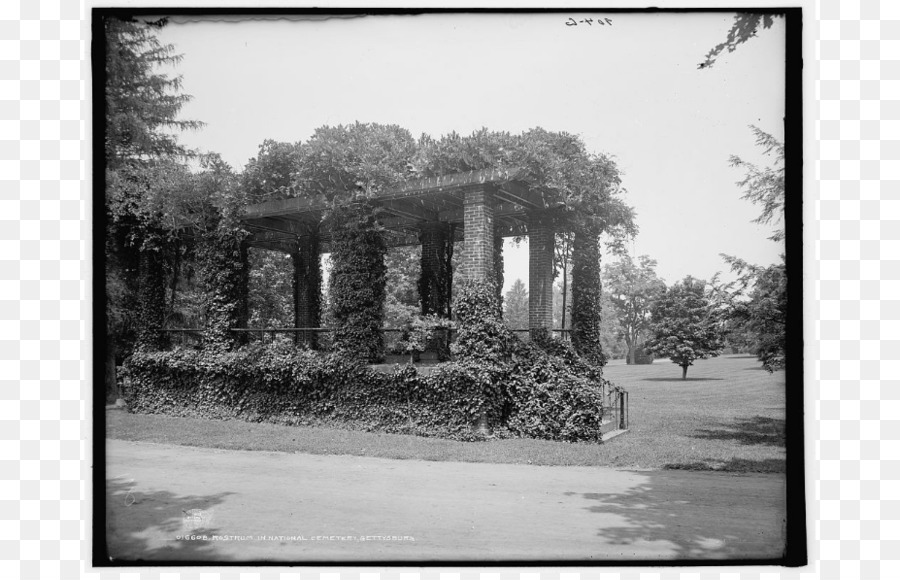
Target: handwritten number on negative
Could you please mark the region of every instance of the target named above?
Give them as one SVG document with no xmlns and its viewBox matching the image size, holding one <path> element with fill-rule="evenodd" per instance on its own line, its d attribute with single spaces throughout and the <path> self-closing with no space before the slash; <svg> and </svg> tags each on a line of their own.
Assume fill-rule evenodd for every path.
<svg viewBox="0 0 900 580">
<path fill-rule="evenodd" d="M 573 17 L 569 17 L 565 24 L 567 26 L 576 26 L 580 23 L 582 24 L 586 24 L 591 27 L 594 21 L 594 20 L 590 18 L 584 19 L 580 21 L 576 21 Z M 612 25 L 612 20 L 609 18 L 605 18 L 603 19 L 597 19 L 596 21 L 600 26 Z"/>
</svg>

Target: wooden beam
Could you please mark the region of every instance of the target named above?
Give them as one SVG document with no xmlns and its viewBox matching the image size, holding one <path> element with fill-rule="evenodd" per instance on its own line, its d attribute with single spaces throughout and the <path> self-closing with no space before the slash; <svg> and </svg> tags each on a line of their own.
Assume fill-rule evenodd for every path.
<svg viewBox="0 0 900 580">
<path fill-rule="evenodd" d="M 299 214 L 311 211 L 321 211 L 327 207 L 325 200 L 317 198 L 287 198 L 289 199 L 273 200 L 251 205 L 245 208 L 243 216 L 246 219 L 250 219 L 290 214 Z"/>
<path fill-rule="evenodd" d="M 396 201 L 382 201 L 379 205 L 387 211 L 397 216 L 420 221 L 437 221 L 439 213 L 414 202 Z"/>
<path fill-rule="evenodd" d="M 490 168 L 412 180 L 388 191 L 379 196 L 386 199 L 391 199 L 395 196 L 400 197 L 420 192 L 454 189 L 470 185 L 512 181 L 525 174 L 525 169 L 516 167 L 506 169 Z"/>
<path fill-rule="evenodd" d="M 496 197 L 515 203 L 530 209 L 539 209 L 544 207 L 544 203 L 543 196 L 538 192 L 529 190 L 526 186 L 520 183 L 512 182 L 508 182 L 499 186 L 495 194 Z"/>
</svg>

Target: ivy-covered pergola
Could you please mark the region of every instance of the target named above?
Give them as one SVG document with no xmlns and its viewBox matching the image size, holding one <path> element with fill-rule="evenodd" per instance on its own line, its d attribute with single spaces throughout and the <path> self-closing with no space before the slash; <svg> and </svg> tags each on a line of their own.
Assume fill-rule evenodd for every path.
<svg viewBox="0 0 900 580">
<path fill-rule="evenodd" d="M 502 242 L 505 237 L 528 237 L 529 244 L 529 328 L 550 330 L 552 325 L 552 300 L 555 229 L 566 225 L 560 205 L 530 182 L 525 169 L 515 167 L 502 169 L 492 168 L 411 180 L 400 186 L 384 190 L 359 203 L 375 216 L 374 223 L 386 247 L 421 245 L 419 290 L 422 314 L 450 317 L 452 280 L 492 281 L 499 293 L 503 280 Z M 249 205 L 241 213 L 240 222 L 251 234 L 243 240 L 246 246 L 284 252 L 292 257 L 294 268 L 294 325 L 296 329 L 314 329 L 321 325 L 320 295 L 322 282 L 319 255 L 332 251 L 342 230 L 342 224 L 327 223 L 327 216 L 335 211 L 333 203 L 324 198 L 293 197 Z M 599 287 L 599 277 L 580 275 L 573 280 L 573 296 L 583 295 L 587 285 Z M 573 333 L 595 326 L 599 321 L 583 320 L 586 310 L 575 308 L 573 312 Z M 456 242 L 463 242 L 462 272 L 452 273 L 451 256 Z M 238 312 L 246 312 L 247 295 L 239 295 Z M 307 345 L 314 341 L 314 334 L 297 331 Z M 586 245 L 597 245 L 596 234 L 593 241 Z"/>
<path fill-rule="evenodd" d="M 572 294 L 570 337 L 576 351 L 600 362 L 600 235 L 605 232 L 621 239 L 633 232 L 633 214 L 619 197 L 619 176 L 613 159 L 589 153 L 577 136 L 534 129 L 520 135 L 479 131 L 466 138 L 453 134 L 435 140 L 425 135 L 415 142 L 402 127 L 360 124 L 319 129 L 307 143 L 282 147 L 264 146 L 239 177 L 220 161 L 209 165 L 203 173 L 178 177 L 170 195 L 195 249 L 205 293 L 203 343 L 208 347 L 228 350 L 243 343 L 248 321 L 248 250 L 252 247 L 290 254 L 293 263 L 294 313 L 293 329 L 300 343 L 315 348 L 317 333 L 323 322 L 321 254 L 331 254 L 328 300 L 333 347 L 373 361 L 383 354 L 383 324 L 386 272 L 385 255 L 389 247 L 417 245 L 421 247 L 418 288 L 422 315 L 446 319 L 457 313 L 450 296 L 459 299 L 460 283 L 487 285 L 494 305 L 483 312 L 500 317 L 504 237 L 529 238 L 529 329 L 551 331 L 555 241 L 557 234 L 571 234 Z M 152 330 L 142 342 L 152 349 L 165 345 L 160 308 L 147 308 L 142 324 Z M 162 280 L 147 280 L 143 286 L 154 290 L 158 302 Z M 463 252 L 451 261 L 461 241 Z"/>
<path fill-rule="evenodd" d="M 480 170 L 414 180 L 371 197 L 366 201 L 376 210 L 386 246 L 421 245 L 421 275 L 419 287 L 423 314 L 449 315 L 452 277 L 450 259 L 454 242 L 465 242 L 462 277 L 471 280 L 499 279 L 502 274 L 502 238 L 528 236 L 530 240 L 530 327 L 550 328 L 551 322 L 553 232 L 546 217 L 551 209 L 538 191 L 532 190 L 520 179 L 525 173 L 521 168 Z M 323 216 L 333 206 L 324 199 L 289 198 L 251 205 L 244 210 L 242 221 L 251 234 L 246 241 L 248 245 L 287 253 L 294 257 L 296 288 L 295 324 L 299 327 L 314 327 L 319 324 L 318 311 L 313 305 L 320 275 L 317 269 L 319 253 L 331 251 L 333 229 L 322 227 Z"/>
</svg>

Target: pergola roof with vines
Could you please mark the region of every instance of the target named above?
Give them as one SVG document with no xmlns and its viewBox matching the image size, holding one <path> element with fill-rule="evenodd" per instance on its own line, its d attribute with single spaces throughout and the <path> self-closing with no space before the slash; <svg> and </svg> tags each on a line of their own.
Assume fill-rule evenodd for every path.
<svg viewBox="0 0 900 580">
<path fill-rule="evenodd" d="M 455 240 L 462 240 L 465 191 L 476 185 L 493 184 L 495 202 L 494 215 L 498 234 L 505 237 L 528 235 L 528 212 L 549 209 L 545 194 L 540 190 L 530 186 L 523 168 L 491 169 L 480 170 L 415 179 L 368 197 L 380 210 L 379 224 L 388 231 L 387 244 L 394 246 L 418 244 L 418 232 L 423 225 L 436 222 L 452 224 Z M 251 233 L 249 243 L 255 246 L 279 251 L 299 237 L 310 235 L 311 226 L 319 224 L 325 212 L 333 207 L 333 202 L 324 198 L 293 197 L 254 204 L 245 208 L 242 221 Z M 322 230 L 320 234 L 324 251 L 328 252 L 329 232 Z"/>
</svg>

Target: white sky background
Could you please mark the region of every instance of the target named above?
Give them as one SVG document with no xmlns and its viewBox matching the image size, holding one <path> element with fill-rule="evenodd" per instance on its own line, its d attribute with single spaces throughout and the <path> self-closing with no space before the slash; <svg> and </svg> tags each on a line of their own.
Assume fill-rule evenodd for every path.
<svg viewBox="0 0 900 580">
<path fill-rule="evenodd" d="M 784 22 L 780 20 L 705 71 L 696 67 L 710 48 L 724 40 L 734 14 L 605 14 L 614 24 L 565 26 L 568 14 L 538 14 L 385 16 L 317 21 L 173 22 L 160 33 L 160 41 L 173 44 L 184 57 L 176 71 L 183 76 L 183 91 L 195 98 L 183 108 L 182 117 L 206 122 L 206 128 L 180 136 L 185 145 L 219 153 L 239 171 L 267 138 L 291 142 L 306 141 L 317 127 L 358 121 L 401 125 L 417 137 L 424 132 L 436 137 L 454 131 L 466 135 L 482 127 L 518 133 L 536 126 L 580 135 L 590 150 L 614 155 L 622 173 L 627 203 L 635 208 L 640 232 L 631 248 L 633 255 L 647 254 L 658 261 L 657 272 L 669 283 L 688 275 L 707 279 L 727 268 L 718 254 L 732 254 L 759 265 L 776 262 L 784 246 L 767 240 L 774 229 L 750 223 L 761 210 L 744 199 L 736 184 L 743 172 L 727 165 L 730 154 L 765 164 L 748 125 L 754 124 L 782 140 L 784 107 Z M 506 288 L 518 277 L 527 283 L 527 244 L 514 249 L 506 242 Z M 572 14 L 578 20 L 600 14 Z"/>
</svg>

